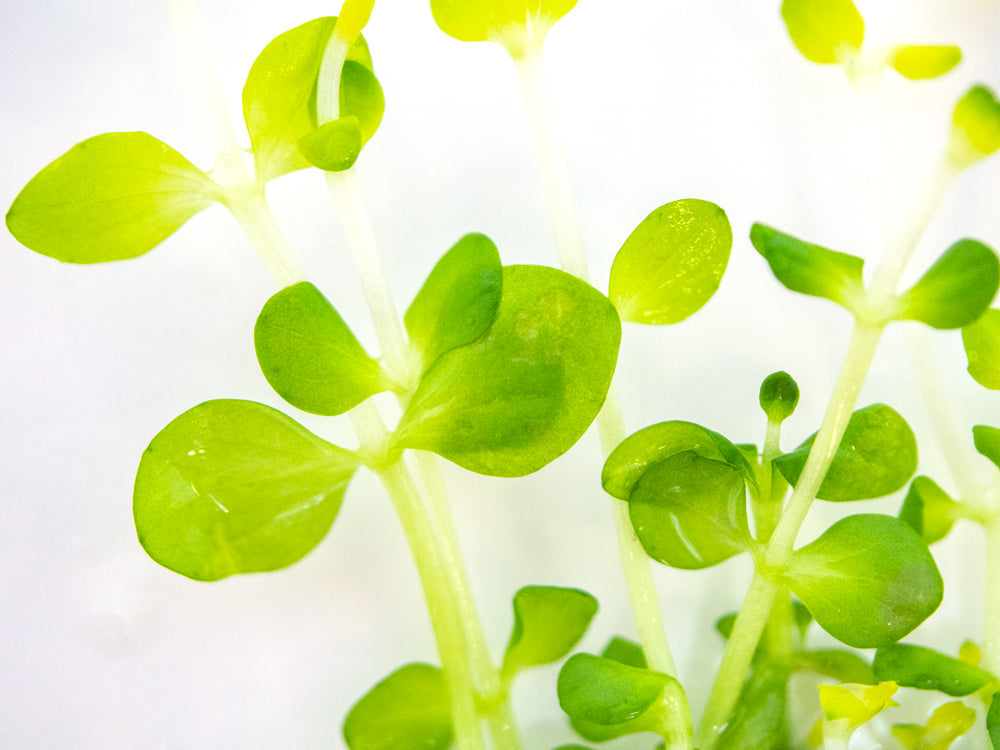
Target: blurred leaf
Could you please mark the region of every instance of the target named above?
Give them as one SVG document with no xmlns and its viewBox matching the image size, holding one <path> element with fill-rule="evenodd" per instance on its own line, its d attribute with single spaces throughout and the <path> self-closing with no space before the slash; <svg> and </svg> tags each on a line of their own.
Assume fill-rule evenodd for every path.
<svg viewBox="0 0 1000 750">
<path fill-rule="evenodd" d="M 980 385 L 993 390 L 1000 390 L 1000 309 L 989 309 L 979 319 L 963 328 L 962 337 L 968 363 L 968 372 Z"/>
<path fill-rule="evenodd" d="M 64 262 L 85 264 L 128 259 L 142 255 L 160 243 L 201 210 L 222 198 L 217 184 L 180 154 L 152 136 L 142 132 L 104 133 L 81 142 L 40 171 L 18 194 L 6 216 L 7 228 L 16 239 L 31 250 Z"/>
<path fill-rule="evenodd" d="M 917 464 L 917 449 L 915 437 L 905 420 L 892 408 L 883 404 L 874 404 L 856 411 L 852 414 L 840 444 L 817 495 L 819 499 L 831 501 L 852 501 L 886 496 L 902 488 L 913 474 Z M 815 434 L 794 450 L 775 459 L 773 463 L 793 486 L 797 483 L 815 439 Z"/>
<path fill-rule="evenodd" d="M 616 256 L 610 273 L 609 296 L 623 321 L 650 324 L 671 324 L 683 320 L 701 308 L 717 290 L 727 264 L 732 243 L 732 233 L 726 213 L 718 206 L 704 200 L 688 199 L 669 203 L 653 211 L 630 235 Z"/>
<path fill-rule="evenodd" d="M 357 455 L 321 440 L 282 413 L 258 403 L 235 400 L 217 400 L 204 403 L 180 415 L 157 434 L 143 454 L 135 480 L 133 510 L 138 539 L 150 557 L 163 566 L 195 580 L 212 581 L 235 574 L 277 570 L 298 561 L 323 539 L 338 513 L 348 483 L 360 462 Z"/>
<path fill-rule="evenodd" d="M 978 425 L 973 428 L 974 443 L 977 451 L 995 464 L 1000 470 L 1000 429 L 985 425 Z"/>
<path fill-rule="evenodd" d="M 881 680 L 892 680 L 901 686 L 927 690 L 935 690 L 953 697 L 966 696 L 996 682 L 995 678 L 988 672 L 961 660 L 921 646 L 898 643 L 878 649 L 875 655 L 873 666 L 874 673 Z"/>
<path fill-rule="evenodd" d="M 442 671 L 431 665 L 415 663 L 404 666 L 379 683 L 352 708 L 345 719 L 343 734 L 349 750 L 445 750 L 452 746 L 453 734 L 450 702 L 446 680 Z"/>
<path fill-rule="evenodd" d="M 870 664 L 856 653 L 842 649 L 817 649 L 797 653 L 795 657 L 798 668 L 810 670 L 824 676 L 830 677 L 844 683 L 853 683 L 867 685 L 875 685 L 878 681 Z"/>
<path fill-rule="evenodd" d="M 957 738 L 965 734 L 974 726 L 976 712 L 959 701 L 955 701 L 937 707 L 926 726 L 907 724 L 894 725 L 891 731 L 895 738 L 908 750 L 947 750 Z"/>
<path fill-rule="evenodd" d="M 951 133 L 947 154 L 950 161 L 958 168 L 965 168 L 1000 149 L 1000 103 L 993 92 L 984 86 L 978 85 L 971 88 L 956 105 L 953 113 Z"/>
<path fill-rule="evenodd" d="M 943 582 L 927 546 L 910 526 L 893 517 L 875 514 L 851 515 L 837 522 L 812 543 L 795 552 L 785 576 L 786 584 L 809 609 L 818 624 L 840 641 L 856 648 L 874 648 L 891 644 L 908 634 L 929 616 L 942 601 Z"/>
<path fill-rule="evenodd" d="M 1000 692 L 994 692 L 990 702 L 986 718 L 986 726 L 990 741 L 993 750 L 1000 750 Z"/>
<path fill-rule="evenodd" d="M 959 517 L 958 506 L 930 477 L 918 476 L 913 481 L 899 513 L 899 518 L 914 528 L 927 544 L 931 544 L 945 537 L 951 529 L 955 521 Z"/>
<path fill-rule="evenodd" d="M 818 687 L 822 711 L 827 721 L 845 720 L 850 727 L 860 726 L 873 718 L 886 708 L 899 706 L 892 698 L 899 687 L 891 681 L 873 685 L 855 685 L 851 684 L 833 685 L 822 685 Z"/>
<path fill-rule="evenodd" d="M 577 0 L 431 0 L 431 8 L 434 19 L 441 30 L 448 35 L 461 41 L 493 41 L 502 44 L 512 57 L 518 58 L 540 47 L 549 29 L 576 5 Z"/>
<path fill-rule="evenodd" d="M 519 590 L 514 598 L 514 627 L 503 662 L 502 675 L 509 678 L 524 668 L 554 662 L 566 655 L 583 636 L 598 607 L 597 599 L 583 591 L 569 588 L 530 586 Z"/>
<path fill-rule="evenodd" d="M 845 54 L 860 49 L 864 35 L 864 21 L 851 0 L 783 0 L 781 8 L 781 13 L 793 42 L 804 57 L 813 62 L 825 64 L 840 62 Z"/>
<path fill-rule="evenodd" d="M 958 65 L 962 58 L 961 50 L 957 46 L 949 45 L 903 45 L 895 48 L 890 61 L 891 66 L 902 75 L 909 79 L 916 80 L 934 78 L 945 74 Z"/>
<path fill-rule="evenodd" d="M 353 166 L 362 148 L 363 140 L 358 119 L 354 114 L 327 122 L 300 138 L 297 144 L 300 153 L 311 165 L 330 172 L 343 171 Z"/>
<path fill-rule="evenodd" d="M 790 747 L 786 715 L 789 672 L 786 667 L 763 663 L 755 666 L 743 687 L 736 705 L 715 746 L 719 750 L 746 750 L 750 748 L 766 748 L 770 750 L 786 750 Z"/>
</svg>

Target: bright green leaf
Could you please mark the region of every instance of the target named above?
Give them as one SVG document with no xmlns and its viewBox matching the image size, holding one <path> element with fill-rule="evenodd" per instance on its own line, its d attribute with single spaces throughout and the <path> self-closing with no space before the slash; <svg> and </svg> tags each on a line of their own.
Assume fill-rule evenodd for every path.
<svg viewBox="0 0 1000 750">
<path fill-rule="evenodd" d="M 649 556 L 661 563 L 682 569 L 698 569 L 712 566 L 748 549 L 750 541 L 747 520 L 745 483 L 742 475 L 728 463 L 705 458 L 692 451 L 685 451 L 653 464 L 635 483 L 629 497 L 629 516 L 638 539 Z"/>
<path fill-rule="evenodd" d="M 824 64 L 838 62 L 860 49 L 864 35 L 864 22 L 852 0 L 782 0 L 781 14 L 794 44 L 809 61 Z"/>
<path fill-rule="evenodd" d="M 519 590 L 514 598 L 514 625 L 510 641 L 504 657 L 502 672 L 505 677 L 512 677 L 516 672 L 528 667 L 554 662 L 566 655 L 584 634 L 598 607 L 597 599 L 578 589 L 537 586 L 529 586 Z"/>
<path fill-rule="evenodd" d="M 947 750 L 957 738 L 965 734 L 974 726 L 976 711 L 959 701 L 953 701 L 940 706 L 935 710 L 926 726 L 907 724 L 894 725 L 891 731 L 895 738 L 908 750 Z"/>
<path fill-rule="evenodd" d="M 688 199 L 671 202 L 653 211 L 630 235 L 615 258 L 610 274 L 609 295 L 623 321 L 651 324 L 670 324 L 683 320 L 701 308 L 717 290 L 726 267 L 732 245 L 732 233 L 726 213 L 718 206 L 704 200 Z"/>
<path fill-rule="evenodd" d="M 472 233 L 462 237 L 437 263 L 405 314 L 404 321 L 412 347 L 420 359 L 420 372 L 424 371 L 444 353 L 473 342 L 491 326 L 496 318 L 501 301 L 503 272 L 497 247 L 486 235 Z"/>
<path fill-rule="evenodd" d="M 901 489 L 915 472 L 917 463 L 917 449 L 915 437 L 905 420 L 892 408 L 883 404 L 875 404 L 853 412 L 841 442 L 817 495 L 821 499 L 831 501 L 850 501 L 881 497 Z M 774 464 L 793 486 L 797 483 L 815 439 L 815 434 L 793 451 L 774 460 Z"/>
<path fill-rule="evenodd" d="M 972 88 L 957 103 L 953 113 L 951 133 L 947 151 L 947 155 L 952 164 L 959 168 L 965 168 L 1000 149 L 1000 101 L 992 91 L 984 86 L 979 85 Z"/>
<path fill-rule="evenodd" d="M 770 750 L 786 750 L 790 748 L 786 713 L 789 673 L 786 666 L 760 662 L 753 669 L 743 686 L 735 708 L 715 745 L 716 750 L 747 750 L 751 748 L 766 748 Z"/>
<path fill-rule="evenodd" d="M 447 684 L 442 670 L 431 665 L 415 663 L 407 665 L 388 676 L 355 704 L 345 719 L 343 730 L 344 738 L 349 750 L 445 750 L 452 746 L 453 732 L 450 701 Z"/>
<path fill-rule="evenodd" d="M 890 61 L 891 66 L 899 73 L 907 78 L 915 80 L 934 78 L 945 74 L 958 65 L 962 58 L 961 50 L 957 46 L 949 45 L 904 45 L 895 48 Z"/>
<path fill-rule="evenodd" d="M 766 259 L 779 282 L 792 291 L 829 299 L 852 311 L 856 309 L 864 292 L 862 276 L 863 260 L 857 256 L 836 252 L 801 240 L 761 224 L 754 224 L 749 237 L 756 250 Z"/>
<path fill-rule="evenodd" d="M 605 658 L 633 667 L 646 669 L 648 665 L 641 645 L 631 640 L 616 636 L 611 639 L 600 654 Z"/>
<path fill-rule="evenodd" d="M 367 24 L 374 4 L 374 0 L 346 0 L 343 4 L 335 27 L 337 34 L 348 42 L 353 42 L 359 35 L 361 31 Z"/>
<path fill-rule="evenodd" d="M 927 546 L 910 526 L 893 517 L 875 514 L 852 515 L 837 522 L 812 543 L 795 552 L 785 576 L 786 584 L 807 607 L 819 625 L 840 641 L 856 648 L 874 648 L 891 644 L 908 634 L 932 613 L 940 603 L 943 595 L 943 582 Z"/>
<path fill-rule="evenodd" d="M 669 698 L 669 687 L 677 685 L 676 680 L 662 673 L 628 666 L 607 658 L 580 653 L 573 656 L 563 665 L 558 678 L 557 691 L 561 709 L 573 719 L 606 727 L 632 722 L 650 711 L 649 719 L 656 719 L 658 704 Z M 630 731 L 650 731 L 656 725 L 643 722 L 641 726 L 631 724 Z"/>
<path fill-rule="evenodd" d="M 972 323 L 985 312 L 1000 286 L 1000 261 L 992 250 L 978 241 L 964 238 L 950 246 L 913 287 L 899 297 L 897 318 L 918 320 L 938 329 L 960 328 Z"/>
<path fill-rule="evenodd" d="M 264 182 L 289 172 L 311 165 L 299 150 L 299 141 L 318 128 L 315 107 L 316 84 L 323 55 L 336 21 L 332 16 L 308 22 L 278 36 L 267 45 L 254 62 L 243 90 L 243 113 L 253 148 L 258 178 Z M 342 73 L 339 108 L 342 119 L 353 115 L 358 118 L 363 141 L 367 141 L 378 127 L 384 106 L 382 91 L 371 70 L 371 60 L 364 38 L 359 37 L 348 54 Z"/>
<path fill-rule="evenodd" d="M 301 282 L 281 290 L 270 298 L 259 315 L 254 330 L 254 342 L 259 363 L 268 382 L 280 396 L 295 407 L 311 413 L 330 416 L 344 413 L 376 393 L 388 389 L 391 384 L 376 361 L 369 357 L 337 312 L 315 286 L 307 282 Z"/>
<path fill-rule="evenodd" d="M 1000 309 L 989 309 L 977 320 L 962 329 L 962 339 L 968 361 L 968 371 L 975 380 L 985 387 L 994 390 L 1000 390 Z"/>
<path fill-rule="evenodd" d="M 857 727 L 867 722 L 887 708 L 899 706 L 892 698 L 899 686 L 890 681 L 874 685 L 861 684 L 823 685 L 818 686 L 821 707 L 827 721 L 844 720 L 849 727 Z"/>
<path fill-rule="evenodd" d="M 797 383 L 787 372 L 779 371 L 768 376 L 762 383 L 759 393 L 759 399 L 761 407 L 770 421 L 779 422 L 784 421 L 795 411 L 799 398 L 799 389 Z"/>
<path fill-rule="evenodd" d="M 345 170 L 353 166 L 362 148 L 363 140 L 358 118 L 352 115 L 327 122 L 300 138 L 297 145 L 300 152 L 310 164 L 326 171 L 336 172 Z"/>
<path fill-rule="evenodd" d="M 217 580 L 234 574 L 269 571 L 286 567 L 300 559 L 323 539 L 338 513 L 348 483 L 360 462 L 357 455 L 325 442 L 283 414 L 262 404 L 237 400 L 217 400 L 204 403 L 180 415 L 157 434 L 143 454 L 135 480 L 133 514 L 140 543 L 153 560 L 178 573 L 197 580 Z"/>
<path fill-rule="evenodd" d="M 395 433 L 398 447 L 430 450 L 469 470 L 493 476 L 521 476 L 536 471 L 567 451 L 589 427 L 604 402 L 615 366 L 621 332 L 618 316 L 607 298 L 582 281 L 566 273 L 544 266 L 509 266 L 504 268 L 501 303 L 496 320 L 488 332 L 472 343 L 443 354 L 424 375 Z"/>
<path fill-rule="evenodd" d="M 431 8 L 434 19 L 441 30 L 448 35 L 461 41 L 492 41 L 503 45 L 512 57 L 518 58 L 540 48 L 549 29 L 576 5 L 577 0 L 431 0 Z"/>
<path fill-rule="evenodd" d="M 994 427 L 983 425 L 978 425 L 973 428 L 974 443 L 977 451 L 995 464 L 1000 470 L 1000 429 Z"/>
<path fill-rule="evenodd" d="M 899 518 L 914 528 L 927 544 L 931 544 L 945 537 L 959 516 L 959 505 L 953 500 L 930 478 L 918 475 L 913 481 L 899 513 Z"/>
<path fill-rule="evenodd" d="M 18 194 L 6 216 L 7 228 L 19 242 L 38 253 L 66 262 L 85 264 L 128 259 L 142 255 L 160 243 L 198 212 L 221 198 L 215 182 L 169 146 L 144 132 L 103 133 L 81 142 L 39 172 Z"/>
<path fill-rule="evenodd" d="M 914 645 L 897 643 L 877 650 L 872 667 L 879 680 L 892 680 L 901 686 L 927 690 L 935 690 L 953 697 L 967 696 L 997 681 L 989 672 L 958 659 L 928 648 Z"/>
<path fill-rule="evenodd" d="M 986 720 L 986 726 L 987 730 L 993 750 L 1000 750 L 1000 691 L 994 693 L 990 702 Z"/>
<path fill-rule="evenodd" d="M 797 668 L 810 670 L 819 674 L 833 678 L 843 683 L 853 683 L 869 685 L 873 685 L 878 682 L 870 664 L 856 653 L 841 649 L 817 649 L 797 653 L 795 656 Z"/>
</svg>

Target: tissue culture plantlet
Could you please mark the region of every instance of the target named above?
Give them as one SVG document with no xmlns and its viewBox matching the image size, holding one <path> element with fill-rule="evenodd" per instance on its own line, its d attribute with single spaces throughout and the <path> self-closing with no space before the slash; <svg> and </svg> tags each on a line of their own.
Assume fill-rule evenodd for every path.
<svg viewBox="0 0 1000 750">
<path fill-rule="evenodd" d="M 941 538 L 957 517 L 980 522 L 994 543 L 998 501 L 987 488 L 966 488 L 957 502 L 926 476 L 914 479 L 899 518 L 869 513 L 847 515 L 810 543 L 796 547 L 796 536 L 814 499 L 849 503 L 903 490 L 917 468 L 916 438 L 901 415 L 886 403 L 853 408 L 884 327 L 899 319 L 962 332 L 971 374 L 987 388 L 996 388 L 998 260 L 985 243 L 959 239 L 904 293 L 895 292 L 909 256 L 948 180 L 1000 147 L 1000 106 L 987 87 L 973 87 L 956 105 L 943 175 L 902 241 L 890 249 L 866 284 L 862 258 L 826 249 L 759 223 L 749 239 L 784 287 L 838 303 L 854 316 L 854 333 L 828 412 L 817 432 L 791 452 L 779 449 L 781 425 L 794 411 L 800 395 L 792 376 L 777 371 L 759 389 L 767 426 L 761 450 L 691 422 L 663 421 L 628 436 L 610 384 L 624 323 L 675 324 L 698 310 L 718 288 L 733 241 L 728 219 L 720 207 L 703 199 L 676 199 L 653 211 L 627 238 L 611 268 L 607 296 L 591 287 L 541 60 L 544 35 L 575 3 L 431 2 L 431 10 L 442 31 L 462 41 L 498 41 L 515 61 L 532 124 L 562 272 L 545 266 L 503 266 L 493 241 L 481 234 L 465 235 L 439 260 L 402 318 L 395 311 L 357 194 L 353 166 L 378 127 L 385 101 L 362 37 L 372 4 L 347 1 L 338 19 L 321 18 L 279 35 L 256 59 L 243 90 L 243 112 L 251 143 L 252 169 L 226 123 L 217 122 L 219 153 L 210 174 L 146 133 L 111 133 L 82 142 L 36 176 L 13 202 L 6 221 L 13 235 L 34 250 L 67 262 L 92 263 L 140 256 L 212 202 L 227 207 L 259 250 L 280 288 L 261 309 L 252 336 L 266 382 L 293 408 L 323 417 L 348 414 L 358 436 L 357 450 L 334 446 L 272 407 L 244 400 L 212 400 L 190 409 L 159 431 L 142 456 L 132 506 L 140 542 L 155 561 L 196 581 L 280 569 L 300 560 L 328 533 L 357 469 L 367 466 L 382 480 L 403 525 L 422 581 L 442 665 L 407 664 L 378 683 L 348 713 L 342 732 L 350 748 L 483 747 L 482 722 L 494 748 L 521 747 L 509 703 L 511 683 L 522 670 L 563 660 L 582 637 L 596 611 L 595 598 L 578 589 L 532 585 L 515 594 L 513 631 L 500 665 L 493 663 L 472 602 L 434 453 L 476 473 L 507 478 L 533 473 L 569 449 L 595 418 L 608 459 L 600 479 L 610 499 L 640 644 L 614 638 L 601 655 L 579 653 L 564 661 L 555 690 L 578 735 L 592 742 L 652 731 L 668 748 L 783 747 L 793 742 L 786 698 L 792 673 L 813 671 L 843 683 L 821 687 L 811 744 L 845 748 L 855 729 L 893 704 L 898 686 L 983 699 L 942 704 L 923 724 L 899 724 L 892 733 L 907 748 L 945 747 L 970 730 L 977 708 L 995 747 L 1000 741 L 1000 709 L 994 707 L 997 616 L 987 612 L 983 662 L 971 644 L 957 656 L 899 642 L 939 606 L 944 584 L 926 544 Z M 304 278 L 263 197 L 267 181 L 308 166 L 321 168 L 343 218 L 383 354 L 372 358 L 320 290 Z M 704 569 L 745 552 L 756 572 L 742 609 L 716 624 L 728 644 L 708 702 L 693 713 L 669 653 L 648 560 L 681 569 Z M 786 0 L 781 11 L 794 45 L 813 63 L 842 63 L 853 80 L 887 65 L 915 80 L 944 74 L 959 61 L 957 48 L 909 45 L 863 55 L 864 22 L 850 1 Z M 847 647 L 877 650 L 872 661 L 848 649 L 811 649 L 805 632 L 812 620 Z M 974 448 L 1000 467 L 1000 430 L 984 425 L 974 431 Z M 390 429 L 370 397 L 394 393 L 402 416 Z M 192 7 L 176 1 L 177 24 L 197 39 Z"/>
</svg>

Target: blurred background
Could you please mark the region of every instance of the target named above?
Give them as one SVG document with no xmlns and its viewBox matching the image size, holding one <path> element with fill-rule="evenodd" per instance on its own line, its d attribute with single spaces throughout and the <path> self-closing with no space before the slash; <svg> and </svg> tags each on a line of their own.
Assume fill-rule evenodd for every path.
<svg viewBox="0 0 1000 750">
<path fill-rule="evenodd" d="M 307 559 L 284 571 L 203 584 L 179 577 L 149 560 L 136 541 L 131 515 L 131 485 L 142 449 L 169 420 L 202 401 L 230 396 L 273 404 L 333 443 L 355 446 L 347 420 L 312 417 L 282 404 L 258 371 L 252 344 L 252 324 L 274 285 L 235 221 L 218 205 L 199 214 L 155 251 L 135 260 L 93 267 L 62 265 L 0 235 L 2 521 L 0 530 L 0 748 L 338 748 L 342 718 L 357 698 L 404 662 L 437 660 L 431 631 L 405 541 L 378 481 L 359 473 L 329 536 Z M 731 260 L 717 296 L 686 322 L 667 328 L 626 327 L 616 380 L 629 432 L 668 418 L 697 421 L 739 442 L 762 442 L 765 422 L 756 400 L 761 379 L 782 368 L 797 378 L 803 397 L 784 430 L 783 447 L 789 450 L 818 428 L 852 325 L 847 313 L 827 301 L 793 295 L 778 284 L 746 238 L 756 220 L 828 247 L 874 260 L 935 168 L 955 101 L 976 81 L 1000 89 L 1000 4 L 994 0 L 858 0 L 868 44 L 958 43 L 966 58 L 942 79 L 911 83 L 889 70 L 871 101 L 853 90 L 839 67 L 809 64 L 794 50 L 779 16 L 779 2 L 582 0 L 550 33 L 545 49 L 594 284 L 603 291 L 614 254 L 638 222 L 663 203 L 690 196 L 715 201 L 727 211 L 735 233 Z M 452 41 L 435 27 L 427 2 L 379 0 L 365 32 L 387 103 L 381 128 L 358 160 L 359 177 L 398 307 L 403 311 L 437 258 L 467 231 L 485 232 L 498 244 L 505 263 L 557 263 L 530 136 L 512 64 L 501 47 Z M 211 167 L 210 141 L 181 63 L 165 2 L 5 0 L 0 41 L 0 203 L 6 208 L 37 171 L 77 142 L 103 131 L 145 130 L 171 145 L 204 170 Z M 510 636 L 512 595 L 524 584 L 575 585 L 596 595 L 602 606 L 580 648 L 598 652 L 613 634 L 636 637 L 618 561 L 608 497 L 599 488 L 600 448 L 593 430 L 570 452 L 531 478 L 497 481 L 445 467 L 460 537 L 491 647 L 499 658 Z M 270 183 L 268 198 L 301 263 L 371 351 L 378 350 L 342 233 L 319 172 L 305 170 Z M 740 557 L 706 572 L 654 570 L 673 651 L 694 705 L 701 705 L 722 648 L 714 620 L 739 606 L 750 574 Z M 203 9 L 224 93 L 240 132 L 240 89 L 254 56 L 277 34 L 340 6 L 311 0 L 204 0 Z M 912 281 L 952 242 L 966 236 L 1000 247 L 1000 157 L 969 169 L 950 190 L 920 245 L 904 283 Z M 923 397 L 905 323 L 885 335 L 859 405 L 888 402 L 915 427 L 921 450 L 920 470 L 954 492 Z M 962 528 L 934 549 L 947 582 L 945 605 L 911 639 L 953 652 L 981 627 L 981 543 L 977 530 Z M 959 334 L 931 332 L 925 337 L 960 432 L 961 451 L 971 452 L 971 424 L 1000 424 L 1000 401 L 968 378 Z M 554 695 L 555 666 L 524 675 L 513 698 L 530 749 L 571 741 Z M 813 538 L 846 509 L 817 503 L 800 540 Z M 901 497 L 853 505 L 854 512 L 897 512 Z M 975 455 L 975 468 L 988 478 L 989 464 Z"/>
</svg>

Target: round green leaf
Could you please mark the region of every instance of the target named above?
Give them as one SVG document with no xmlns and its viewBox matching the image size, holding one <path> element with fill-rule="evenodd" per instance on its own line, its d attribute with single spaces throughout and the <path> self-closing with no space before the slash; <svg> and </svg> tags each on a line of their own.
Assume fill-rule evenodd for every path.
<svg viewBox="0 0 1000 750">
<path fill-rule="evenodd" d="M 540 47 L 549 29 L 576 5 L 577 0 L 431 0 L 431 9 L 435 21 L 443 32 L 460 41 L 493 41 L 502 44 L 514 58 Z"/>
<path fill-rule="evenodd" d="M 843 643 L 858 648 L 874 648 L 891 644 L 908 634 L 929 616 L 940 604 L 943 594 L 943 582 L 927 546 L 909 525 L 893 517 L 875 514 L 848 516 L 836 523 L 815 541 L 795 552 L 785 576 L 785 583 L 806 606 L 820 626 Z"/>
<path fill-rule="evenodd" d="M 797 383 L 787 372 L 779 371 L 768 376 L 762 383 L 759 394 L 760 406 L 767 416 L 769 421 L 780 422 L 785 420 L 795 411 L 799 398 L 799 389 Z"/>
<path fill-rule="evenodd" d="M 493 242 L 485 235 L 472 233 L 464 236 L 437 263 L 405 314 L 404 320 L 412 348 L 420 358 L 420 372 L 424 371 L 444 353 L 475 341 L 493 324 L 498 312 L 501 298 L 503 271 L 498 251 Z"/>
<path fill-rule="evenodd" d="M 559 703 L 564 712 L 572 718 L 603 726 L 617 725 L 636 719 L 658 703 L 665 688 L 674 679 L 659 672 L 627 666 L 611 659 L 580 653 L 570 658 L 561 669 L 557 685 Z"/>
<path fill-rule="evenodd" d="M 953 164 L 961 168 L 968 166 L 1000 149 L 1000 101 L 992 91 L 984 86 L 979 85 L 971 88 L 957 103 L 953 113 L 951 135 L 948 150 L 948 155 Z"/>
<path fill-rule="evenodd" d="M 915 472 L 917 463 L 917 449 L 915 437 L 905 420 L 892 408 L 883 404 L 875 404 L 853 412 L 842 439 L 817 495 L 819 499 L 831 501 L 851 501 L 881 497 L 901 489 Z M 774 464 L 791 485 L 796 485 L 815 439 L 815 434 L 793 451 L 774 460 Z"/>
<path fill-rule="evenodd" d="M 977 451 L 995 464 L 1000 470 L 1000 429 L 985 425 L 978 425 L 973 428 L 974 444 Z"/>
<path fill-rule="evenodd" d="M 569 449 L 589 427 L 604 402 L 616 362 L 621 330 L 617 314 L 607 298 L 579 279 L 556 269 L 540 266 L 505 266 L 500 307 L 493 326 L 473 343 L 444 353 L 425 373 L 400 422 L 396 435 L 397 447 L 429 450 L 473 472 L 495 476 L 522 476 L 538 470 Z"/>
<path fill-rule="evenodd" d="M 146 132 L 124 132 L 98 135 L 76 145 L 37 174 L 18 194 L 6 216 L 7 228 L 19 242 L 38 253 L 66 262 L 86 264 L 127 259 L 142 255 L 160 243 L 194 215 L 220 198 L 218 185 L 176 151 Z"/>
<path fill-rule="evenodd" d="M 301 282 L 281 290 L 270 298 L 259 315 L 254 330 L 254 343 L 261 370 L 274 390 L 290 404 L 306 412 L 330 416 L 344 413 L 376 393 L 389 389 L 391 384 L 377 362 L 370 358 L 337 312 L 315 286 L 307 282 Z"/>
<path fill-rule="evenodd" d="M 653 464 L 635 483 L 629 498 L 629 516 L 637 537 L 648 555 L 659 562 L 676 568 L 695 569 L 710 567 L 748 549 L 749 544 L 744 477 L 728 463 L 705 458 L 692 451 L 685 451 Z"/>
<path fill-rule="evenodd" d="M 518 591 L 513 600 L 514 624 L 511 638 L 504 657 L 502 672 L 507 679 L 523 668 L 551 663 L 565 656 L 582 637 L 598 608 L 597 600 L 589 594 L 578 589 L 536 586 L 529 586 Z"/>
<path fill-rule="evenodd" d="M 199 581 L 217 580 L 234 574 L 269 571 L 287 567 L 301 558 L 321 541 L 337 516 L 347 485 L 360 461 L 355 454 L 325 442 L 283 414 L 259 403 L 236 400 L 217 400 L 204 403 L 180 415 L 157 434 L 143 454 L 134 485 L 133 514 L 140 543 L 153 560 L 176 572 Z"/>
<path fill-rule="evenodd" d="M 701 308 L 717 290 L 726 267 L 732 243 L 732 233 L 726 213 L 716 204 L 701 200 L 689 199 L 669 203 L 653 211 L 630 235 L 615 258 L 610 274 L 609 295 L 623 321 L 651 324 L 669 324 L 683 320 Z"/>
<path fill-rule="evenodd" d="M 905 77 L 914 80 L 934 78 L 945 74 L 958 65 L 962 58 L 961 50 L 957 46 L 949 45 L 904 45 L 896 48 L 891 58 L 890 63 L 895 70 Z"/>
<path fill-rule="evenodd" d="M 986 311 L 1000 286 L 1000 261 L 992 250 L 976 240 L 963 239 L 950 246 L 913 287 L 899 297 L 897 318 L 918 320 L 938 329 L 960 328 L 974 322 Z"/>
<path fill-rule="evenodd" d="M 980 385 L 993 390 L 1000 390 L 1000 309 L 989 309 L 977 320 L 962 329 L 962 339 L 968 362 L 968 372 Z"/>
<path fill-rule="evenodd" d="M 913 480 L 899 513 L 899 518 L 907 523 L 930 545 L 946 536 L 959 516 L 959 505 L 953 500 L 929 477 L 919 476 Z"/>
<path fill-rule="evenodd" d="M 404 666 L 383 680 L 355 704 L 344 720 L 343 734 L 349 750 L 445 750 L 452 746 L 453 732 L 450 701 L 447 684 L 442 670 L 431 665 L 417 663 Z"/>
<path fill-rule="evenodd" d="M 343 171 L 353 166 L 360 152 L 363 141 L 358 118 L 352 115 L 327 122 L 300 138 L 297 145 L 300 152 L 312 165 L 324 170 L 334 172 Z"/>
<path fill-rule="evenodd" d="M 864 22 L 852 0 L 782 0 L 781 14 L 794 44 L 809 61 L 823 64 L 839 62 L 846 56 L 860 49 L 864 35 Z"/>
<path fill-rule="evenodd" d="M 935 690 L 954 697 L 969 695 L 997 682 L 989 672 L 961 660 L 924 647 L 906 644 L 894 644 L 877 650 L 872 667 L 877 678 L 881 681 L 892 680 L 901 686 L 927 690 Z"/>
</svg>

